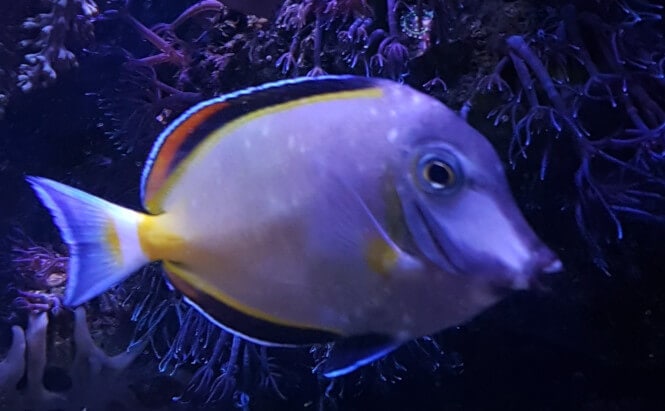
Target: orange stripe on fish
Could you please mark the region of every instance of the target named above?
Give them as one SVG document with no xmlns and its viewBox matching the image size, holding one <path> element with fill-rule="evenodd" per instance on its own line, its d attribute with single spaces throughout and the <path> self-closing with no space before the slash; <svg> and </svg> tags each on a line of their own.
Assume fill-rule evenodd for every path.
<svg viewBox="0 0 665 411">
<path fill-rule="evenodd" d="M 160 147 L 159 154 L 154 160 L 151 167 L 150 172 L 145 184 L 144 203 L 149 204 L 154 196 L 161 188 L 172 172 L 183 159 L 187 157 L 183 150 L 189 139 L 197 136 L 196 130 L 207 120 L 213 115 L 226 108 L 230 105 L 228 102 L 219 102 L 204 107 L 200 110 L 193 113 L 178 125 L 169 135 Z M 157 210 L 148 210 L 152 212 L 157 212 Z"/>
</svg>

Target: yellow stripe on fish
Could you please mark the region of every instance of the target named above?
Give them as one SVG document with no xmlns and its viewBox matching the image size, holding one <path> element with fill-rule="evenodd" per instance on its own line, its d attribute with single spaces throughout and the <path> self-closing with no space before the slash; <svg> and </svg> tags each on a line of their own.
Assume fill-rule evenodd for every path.
<svg viewBox="0 0 665 411">
<path fill-rule="evenodd" d="M 342 331 L 336 330 L 321 329 L 312 324 L 302 324 L 286 321 L 274 315 L 246 305 L 221 291 L 212 285 L 207 283 L 194 273 L 188 272 L 185 268 L 170 262 L 164 262 L 164 268 L 167 272 L 172 283 L 178 287 L 203 314 L 224 328 L 242 334 L 245 338 L 259 343 L 268 344 L 272 341 L 280 341 L 280 345 L 301 345 L 309 341 L 326 341 L 343 335 Z"/>
</svg>

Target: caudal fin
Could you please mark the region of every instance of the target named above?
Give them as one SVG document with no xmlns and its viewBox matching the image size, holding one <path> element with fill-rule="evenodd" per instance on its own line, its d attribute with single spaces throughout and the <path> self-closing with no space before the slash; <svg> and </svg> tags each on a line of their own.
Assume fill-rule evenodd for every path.
<svg viewBox="0 0 665 411">
<path fill-rule="evenodd" d="M 138 235 L 138 222 L 143 217 L 140 213 L 121 207 L 82 191 L 48 179 L 39 177 L 26 177 L 28 181 L 43 203 L 52 214 L 64 240 L 69 247 L 70 258 L 68 269 L 68 282 L 65 290 L 64 305 L 77 306 L 104 292 L 127 277 L 149 261 L 141 248 Z"/>
</svg>

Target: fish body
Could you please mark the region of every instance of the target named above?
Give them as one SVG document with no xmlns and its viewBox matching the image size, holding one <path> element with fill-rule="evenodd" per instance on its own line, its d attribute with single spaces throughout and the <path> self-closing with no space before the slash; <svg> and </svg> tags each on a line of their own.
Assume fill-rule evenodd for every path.
<svg viewBox="0 0 665 411">
<path fill-rule="evenodd" d="M 112 286 L 149 261 L 162 261 L 168 279 L 195 307 L 224 328 L 261 344 L 294 345 L 346 340 L 326 371 L 329 376 L 342 375 L 382 355 L 408 340 L 465 322 L 504 296 L 497 289 L 525 289 L 536 274 L 561 268 L 557 258 L 532 232 L 512 199 L 500 161 L 487 140 L 437 100 L 391 81 L 348 76 L 330 76 L 313 79 L 289 80 L 227 95 L 199 104 L 181 116 L 162 133 L 148 158 L 140 187 L 146 214 L 128 210 L 51 180 L 34 177 L 28 179 L 54 216 L 72 255 L 64 303 L 77 306 Z"/>
</svg>

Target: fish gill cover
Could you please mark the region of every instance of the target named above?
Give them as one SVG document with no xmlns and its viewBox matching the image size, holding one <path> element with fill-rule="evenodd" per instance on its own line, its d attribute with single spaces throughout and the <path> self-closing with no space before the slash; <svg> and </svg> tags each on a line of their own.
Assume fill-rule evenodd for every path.
<svg viewBox="0 0 665 411">
<path fill-rule="evenodd" d="M 654 0 L 406 0 L 285 0 L 272 19 L 240 14 L 215 0 L 191 1 L 33 0 L 0 4 L 0 170 L 2 181 L 0 220 L 3 242 L 0 299 L 1 330 L 0 409 L 198 409 L 219 407 L 245 409 L 508 409 L 661 410 L 665 404 L 660 390 L 665 381 L 665 303 L 662 273 L 665 206 L 665 28 L 663 4 Z M 531 224 L 560 254 L 568 270 L 549 281 L 546 292 L 516 295 L 469 324 L 412 343 L 357 373 L 330 381 L 316 374 L 331 346 L 315 346 L 311 351 L 267 348 L 248 343 L 213 326 L 164 284 L 157 268 L 149 268 L 74 313 L 60 306 L 68 257 L 51 223 L 20 181 L 23 174 L 44 174 L 136 208 L 141 164 L 157 134 L 183 110 L 207 98 L 273 80 L 329 73 L 386 77 L 430 93 L 456 110 L 491 140 L 505 160 L 514 193 Z M 103 386 L 107 395 L 89 395 Z"/>
</svg>

